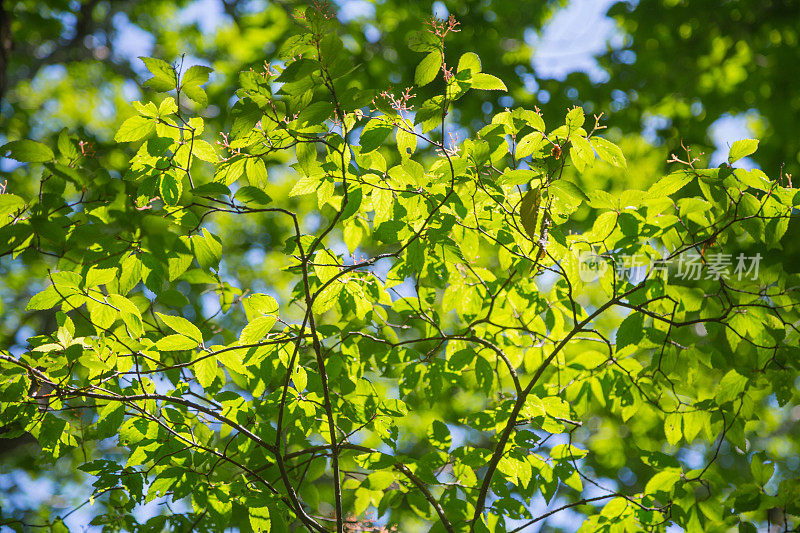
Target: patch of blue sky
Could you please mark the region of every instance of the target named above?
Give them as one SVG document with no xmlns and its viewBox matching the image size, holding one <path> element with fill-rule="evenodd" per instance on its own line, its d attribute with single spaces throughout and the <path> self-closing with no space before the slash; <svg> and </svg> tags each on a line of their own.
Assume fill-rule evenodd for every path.
<svg viewBox="0 0 800 533">
<path fill-rule="evenodd" d="M 179 12 L 178 22 L 182 24 L 196 24 L 202 33 L 211 35 L 215 32 L 222 26 L 231 22 L 231 17 L 225 13 L 221 0 L 197 0 Z"/>
<path fill-rule="evenodd" d="M 130 62 L 135 71 L 143 74 L 147 72 L 144 66 L 141 62 L 136 60 L 137 57 L 151 55 L 155 45 L 155 37 L 150 33 L 144 30 L 137 25 L 130 21 L 126 14 L 119 13 L 114 16 L 112 22 L 116 31 L 116 34 L 113 45 L 116 60 L 126 60 Z"/>
<path fill-rule="evenodd" d="M 337 6 L 337 16 L 339 20 L 345 23 L 349 22 L 353 20 L 362 18 L 369 19 L 373 18 L 375 13 L 375 9 L 373 4 L 365 0 L 336 0 L 335 3 Z"/>
<path fill-rule="evenodd" d="M 735 115 L 731 114 L 725 114 L 713 123 L 709 129 L 709 135 L 716 149 L 710 156 L 709 167 L 715 167 L 726 161 L 733 142 L 739 140 L 753 137 L 754 133 L 751 124 L 759 119 L 759 114 L 754 108 L 744 113 Z M 759 168 L 757 164 L 750 158 L 746 157 L 734 163 L 735 167 L 748 169 Z"/>
<path fill-rule="evenodd" d="M 538 77 L 564 80 L 571 72 L 585 72 L 594 83 L 608 82 L 608 73 L 599 66 L 595 57 L 606 51 L 608 47 L 617 48 L 622 45 L 623 38 L 614 21 L 604 14 L 616 0 L 572 0 L 566 7 L 558 11 L 539 33 L 530 28 L 525 34 L 525 42 L 534 48 L 532 64 Z"/>
</svg>

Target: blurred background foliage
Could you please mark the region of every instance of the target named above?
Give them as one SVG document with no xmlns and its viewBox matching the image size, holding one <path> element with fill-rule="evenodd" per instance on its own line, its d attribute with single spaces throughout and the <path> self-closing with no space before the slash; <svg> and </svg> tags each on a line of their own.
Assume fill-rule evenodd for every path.
<svg viewBox="0 0 800 533">
<path fill-rule="evenodd" d="M 411 84 L 421 55 L 408 48 L 409 36 L 433 16 L 455 15 L 461 27 L 448 41 L 448 60 L 455 62 L 463 52 L 474 51 L 484 60 L 484 70 L 504 80 L 509 92 L 472 91 L 449 118 L 460 143 L 503 107 L 540 107 L 548 124 L 560 120 L 568 106 L 581 105 L 588 114 L 604 114 L 605 135 L 620 144 L 628 160 L 627 172 L 602 164 L 574 179 L 583 181 L 584 190 L 644 189 L 664 173 L 670 153 L 685 157 L 684 146 L 713 166 L 723 161 L 731 141 L 748 136 L 761 138 L 759 150 L 745 165 L 761 167 L 774 180 L 782 173 L 795 173 L 800 163 L 800 142 L 795 123 L 800 111 L 798 40 L 800 33 L 800 6 L 792 0 L 691 2 L 687 0 L 644 0 L 629 2 L 582 0 L 450 0 L 443 2 L 392 0 L 342 0 L 335 2 L 345 45 L 355 57 L 356 76 L 364 86 L 400 93 Z M 137 56 L 155 56 L 175 63 L 208 65 L 215 70 L 207 87 L 210 104 L 204 111 L 207 141 L 232 127 L 227 111 L 235 101 L 238 72 L 280 62 L 282 44 L 302 29 L 292 14 L 303 5 L 294 1 L 221 0 L 0 0 L 0 143 L 31 137 L 52 145 L 63 127 L 85 141 L 85 150 L 111 173 L 125 171 L 129 156 L 111 142 L 115 128 L 133 112 L 128 104 L 149 90 L 142 85 L 147 76 Z M 286 240 L 286 229 L 268 219 L 246 227 L 222 216 L 213 223 L 226 244 L 225 274 L 231 283 L 218 294 L 188 295 L 199 316 L 220 312 L 221 303 L 246 289 L 287 294 L 289 282 L 277 274 L 270 247 Z M 68 508 L 76 503 L 69 488 L 79 477 L 71 467 L 45 468 L 33 460 L 36 448 L 24 439 L 0 440 L 0 484 L 5 506 L 30 509 L 44 517 L 53 508 Z M 19 351 L 32 332 L 54 330 L 52 314 L 19 312 L 50 266 L 39 255 L 24 254 L 14 261 L 0 263 L 0 345 Z M 647 434 L 647 428 L 611 426 L 599 418 L 592 430 L 597 449 L 607 449 L 596 472 L 627 485 L 636 484 L 636 465 L 625 465 L 627 433 Z M 35 194 L 35 183 L 10 159 L 0 160 L 0 184 L 23 196 Z M 796 412 L 764 421 L 766 432 L 791 433 Z M 276 161 L 269 180 L 290 189 L 288 161 Z M 783 457 L 798 456 L 793 439 L 772 439 L 770 450 Z M 789 238 L 779 260 L 800 265 L 799 239 Z M 306 225 L 321 224 L 315 204 L 286 206 L 307 213 Z M 435 83 L 411 91 L 419 103 L 443 88 Z M 591 211 L 586 207 L 580 215 L 591 225 Z M 630 422 L 648 427 L 647 419 Z M 708 450 L 686 450 L 701 456 Z"/>
<path fill-rule="evenodd" d="M 800 142 L 793 133 L 793 119 L 800 110 L 800 96 L 792 87 L 800 72 L 796 51 L 800 21 L 798 4 L 789 0 L 696 2 L 673 0 L 642 0 L 638 2 L 542 0 L 511 2 L 480 0 L 432 2 L 341 0 L 336 4 L 347 44 L 365 86 L 406 87 L 420 56 L 407 47 L 409 36 L 433 15 L 455 15 L 463 30 L 450 38 L 452 62 L 465 50 L 475 51 L 508 86 L 509 94 L 475 94 L 455 120 L 471 131 L 496 109 L 518 105 L 540 107 L 547 116 L 559 116 L 568 105 L 582 105 L 587 112 L 605 114 L 607 122 L 627 134 L 639 133 L 666 152 L 679 151 L 681 141 L 709 154 L 715 150 L 713 125 L 735 116 L 763 143 L 754 162 L 767 172 L 785 167 L 789 172 L 800 164 Z M 223 122 L 238 72 L 276 60 L 282 43 L 301 28 L 293 17 L 298 2 L 245 0 L 146 0 L 115 2 L 98 0 L 4 0 L 2 19 L 2 132 L 7 139 L 52 133 L 64 126 L 79 130 L 101 144 L 127 112 L 126 102 L 141 95 L 142 68 L 135 56 L 149 55 L 175 61 L 185 54 L 187 63 L 207 64 L 216 70 L 210 88 L 213 114 Z M 441 88 L 431 84 L 417 95 L 419 101 Z"/>
</svg>

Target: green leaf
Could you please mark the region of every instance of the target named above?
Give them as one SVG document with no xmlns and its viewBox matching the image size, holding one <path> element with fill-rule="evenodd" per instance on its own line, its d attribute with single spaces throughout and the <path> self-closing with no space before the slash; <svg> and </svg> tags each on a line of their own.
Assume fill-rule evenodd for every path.
<svg viewBox="0 0 800 533">
<path fill-rule="evenodd" d="M 309 76 L 320 69 L 321 65 L 318 61 L 307 58 L 300 58 L 288 64 L 277 80 L 282 83 L 291 83 L 300 80 Z"/>
<path fill-rule="evenodd" d="M 493 381 L 493 371 L 491 366 L 485 358 L 478 356 L 475 361 L 475 373 L 478 384 L 485 394 L 489 394 L 491 392 Z"/>
<path fill-rule="evenodd" d="M 188 320 L 182 317 L 162 314 L 157 312 L 156 315 L 169 327 L 175 332 L 188 337 L 192 339 L 199 344 L 203 342 L 203 338 L 200 329 Z"/>
<path fill-rule="evenodd" d="M 248 321 L 260 316 L 277 316 L 279 309 L 278 302 L 271 295 L 260 293 L 255 293 L 242 300 L 243 305 Z"/>
<path fill-rule="evenodd" d="M 297 144 L 295 149 L 298 163 L 303 172 L 307 176 L 312 175 L 314 169 L 317 165 L 317 149 L 314 143 L 309 142 L 305 143 L 302 142 Z M 363 151 L 363 145 L 362 147 L 362 153 Z"/>
<path fill-rule="evenodd" d="M 161 174 L 159 186 L 159 193 L 161 197 L 167 205 L 172 206 L 178 205 L 180 199 L 183 192 L 182 180 L 172 172 L 165 172 Z"/>
<path fill-rule="evenodd" d="M 498 77 L 484 73 L 478 73 L 473 75 L 472 80 L 472 88 L 480 90 L 496 90 L 507 91 L 505 84 Z"/>
<path fill-rule="evenodd" d="M 566 116 L 566 125 L 570 136 L 583 126 L 585 119 L 584 110 L 580 107 L 576 106 L 569 110 Z"/>
<path fill-rule="evenodd" d="M 698 409 L 697 410 L 689 411 L 683 414 L 683 433 L 684 437 L 688 443 L 691 443 L 708 421 L 708 414 L 705 412 Z"/>
<path fill-rule="evenodd" d="M 766 462 L 766 453 L 762 452 L 753 455 L 751 459 L 750 466 L 751 473 L 755 482 L 760 486 L 767 484 L 772 477 L 775 471 L 775 464 Z"/>
<path fill-rule="evenodd" d="M 52 533 L 69 533 L 69 529 L 62 519 L 59 516 L 48 529 Z"/>
<path fill-rule="evenodd" d="M 201 267 L 205 269 L 217 269 L 222 255 L 222 246 L 220 240 L 215 236 L 210 233 L 207 229 L 203 228 L 201 235 L 195 235 L 191 237 L 192 250 Z"/>
<path fill-rule="evenodd" d="M 318 125 L 324 123 L 330 116 L 333 113 L 334 107 L 330 102 L 324 101 L 319 101 L 311 104 L 301 111 L 297 121 L 304 125 Z"/>
<path fill-rule="evenodd" d="M 561 179 L 551 184 L 549 190 L 552 195 L 572 198 L 579 203 L 589 199 L 577 185 L 572 182 Z"/>
<path fill-rule="evenodd" d="M 355 492 L 355 498 L 353 506 L 353 513 L 356 515 L 360 515 L 364 513 L 371 502 L 371 494 L 369 490 L 364 487 L 359 487 Z"/>
<path fill-rule="evenodd" d="M 156 344 L 156 348 L 161 351 L 173 351 L 188 350 L 196 348 L 198 346 L 198 342 L 186 336 L 179 334 L 172 334 L 158 340 Z"/>
<path fill-rule="evenodd" d="M 590 143 L 586 138 L 580 135 L 573 135 L 571 138 L 571 143 L 570 158 L 578 171 L 583 172 L 587 166 L 591 166 L 595 159 L 595 155 Z"/>
<path fill-rule="evenodd" d="M 548 195 L 552 200 L 552 208 L 555 213 L 565 218 L 576 210 L 580 205 L 587 198 L 581 189 L 577 187 L 574 183 L 561 179 L 551 184 L 548 188 Z"/>
<path fill-rule="evenodd" d="M 616 341 L 616 351 L 618 352 L 627 346 L 638 344 L 644 337 L 643 315 L 641 313 L 631 312 L 622 322 L 617 330 Z"/>
<path fill-rule="evenodd" d="M 673 446 L 677 445 L 680 441 L 682 437 L 682 415 L 678 413 L 671 413 L 666 416 L 664 426 L 665 435 L 668 443 Z"/>
<path fill-rule="evenodd" d="M 397 148 L 402 158 L 404 159 L 413 155 L 416 150 L 417 144 L 417 138 L 415 134 L 411 132 L 414 128 L 409 125 L 407 125 L 408 130 L 398 128 L 396 134 Z"/>
<path fill-rule="evenodd" d="M 88 288 L 91 287 L 95 287 L 101 285 L 106 285 L 116 278 L 117 274 L 117 268 L 98 268 L 94 266 L 88 270 L 83 286 Z"/>
<path fill-rule="evenodd" d="M 446 452 L 449 451 L 452 441 L 450 430 L 445 424 L 438 420 L 434 420 L 427 432 L 427 439 L 432 445 Z"/>
<path fill-rule="evenodd" d="M 371 119 L 363 129 L 360 138 L 361 153 L 364 154 L 371 152 L 382 146 L 385 140 L 394 129 L 394 125 L 379 119 Z"/>
<path fill-rule="evenodd" d="M 336 256 L 328 250 L 324 250 L 317 253 L 314 260 L 314 272 L 322 283 L 326 283 L 333 278 L 339 273 L 339 267 L 340 263 Z"/>
<path fill-rule="evenodd" d="M 20 197 L 16 195 L 8 193 L 0 194 L 0 217 L 16 212 L 23 208 L 25 205 L 25 201 Z"/>
<path fill-rule="evenodd" d="M 6 143 L 0 150 L 0 154 L 20 162 L 37 163 L 52 161 L 55 156 L 51 149 L 42 143 L 30 140 L 24 139 Z"/>
<path fill-rule="evenodd" d="M 87 308 L 90 314 L 90 319 L 93 325 L 100 330 L 106 330 L 111 327 L 111 326 L 117 318 L 117 313 L 114 308 L 109 305 L 92 300 L 87 300 Z"/>
<path fill-rule="evenodd" d="M 745 522 L 743 521 L 738 523 L 738 533 L 757 533 L 758 531 L 757 527 L 751 522 Z M 761 495 L 754 495 L 754 499 L 759 499 Z M 741 505 L 737 505 L 737 512 L 741 509 Z M 737 497 L 736 503 L 742 501 Z M 752 509 L 755 510 L 759 507 L 757 505 Z"/>
<path fill-rule="evenodd" d="M 590 141 L 593 147 L 600 159 L 613 165 L 622 168 L 627 168 L 627 163 L 621 149 L 616 145 L 605 139 L 600 137 L 593 137 Z"/>
<path fill-rule="evenodd" d="M 175 309 L 180 309 L 190 304 L 189 299 L 176 289 L 168 289 L 160 294 L 158 298 L 158 302 Z M 189 256 L 189 262 L 191 262 L 191 256 Z M 174 280 L 175 278 L 172 278 L 172 274 L 169 276 Z M 176 275 L 177 278 L 180 274 Z"/>
<path fill-rule="evenodd" d="M 441 124 L 443 113 L 442 107 L 445 101 L 443 95 L 437 95 L 425 101 L 417 108 L 414 119 L 415 124 L 422 124 L 422 131 L 427 132 Z"/>
<path fill-rule="evenodd" d="M 334 306 L 343 287 L 343 284 L 339 282 L 334 282 L 330 284 L 318 295 L 313 304 L 312 309 L 315 313 L 323 313 L 325 312 Z"/>
<path fill-rule="evenodd" d="M 263 114 L 262 110 L 249 98 L 244 98 L 236 102 L 231 112 L 233 119 L 233 123 L 231 127 L 231 135 L 235 138 L 239 138 L 251 131 L 256 123 L 260 120 Z"/>
<path fill-rule="evenodd" d="M 382 471 L 376 471 L 368 476 L 366 485 L 373 491 L 383 491 L 390 487 L 396 480 L 396 476 L 392 472 Z M 440 423 L 442 423 L 437 421 L 433 424 Z M 449 436 L 449 429 L 448 434 Z"/>
<path fill-rule="evenodd" d="M 188 85 L 182 88 L 183 95 L 185 95 L 196 103 L 203 107 L 208 106 L 208 97 L 204 89 L 196 85 Z"/>
<path fill-rule="evenodd" d="M 138 308 L 127 298 L 118 294 L 110 294 L 108 298 L 109 303 L 119 310 L 122 319 L 131 335 L 135 338 L 141 337 L 144 331 L 141 314 Z"/>
<path fill-rule="evenodd" d="M 595 240 L 603 240 L 609 237 L 614 228 L 616 227 L 618 219 L 618 214 L 614 211 L 607 211 L 597 216 L 593 224 L 592 233 Z"/>
<path fill-rule="evenodd" d="M 435 79 L 441 68 L 442 64 L 442 54 L 437 50 L 429 53 L 424 58 L 417 66 L 415 72 L 415 84 L 420 87 L 427 85 Z"/>
<path fill-rule="evenodd" d="M 252 186 L 247 186 L 239 188 L 235 195 L 235 199 L 245 204 L 250 203 L 265 206 L 271 203 L 272 200 L 262 189 Z"/>
<path fill-rule="evenodd" d="M 744 390 L 747 384 L 748 380 L 745 376 L 740 375 L 736 370 L 730 370 L 722 379 L 716 389 L 715 401 L 720 405 L 733 400 L 739 396 Z"/>
<path fill-rule="evenodd" d="M 25 310 L 45 310 L 50 309 L 59 304 L 62 299 L 62 297 L 53 285 L 47 286 L 47 288 L 33 296 L 28 303 Z"/>
<path fill-rule="evenodd" d="M 541 191 L 538 187 L 528 191 L 522 199 L 520 203 L 520 218 L 524 229 L 532 241 L 538 241 L 538 229 L 537 225 L 539 208 L 541 199 Z"/>
<path fill-rule="evenodd" d="M 694 175 L 689 172 L 681 170 L 670 174 L 656 182 L 647 190 L 647 198 L 661 198 L 672 195 L 680 190 L 694 179 Z"/>
<path fill-rule="evenodd" d="M 728 159 L 729 165 L 739 160 L 752 154 L 757 150 L 759 143 L 758 139 L 742 139 L 734 142 L 731 147 Z"/>
<path fill-rule="evenodd" d="M 118 281 L 119 286 L 118 289 L 121 294 L 127 294 L 137 284 L 142 280 L 142 262 L 137 256 L 132 254 L 123 259 L 120 266 L 121 268 L 120 275 Z"/>
<path fill-rule="evenodd" d="M 192 368 L 194 373 L 198 381 L 203 388 L 206 389 L 213 383 L 217 375 L 217 361 L 212 357 L 205 357 L 193 363 Z"/>
<path fill-rule="evenodd" d="M 336 32 L 332 32 L 325 35 L 320 42 L 320 50 L 323 62 L 328 65 L 333 65 L 344 48 L 343 42 Z"/>
<path fill-rule="evenodd" d="M 145 138 L 152 134 L 155 130 L 156 122 L 151 118 L 140 116 L 134 116 L 125 121 L 115 135 L 115 142 L 134 142 Z"/>
<path fill-rule="evenodd" d="M 183 87 L 191 85 L 202 85 L 207 82 L 210 74 L 213 70 L 211 67 L 196 65 L 189 68 L 183 76 L 181 82 Z"/>
<path fill-rule="evenodd" d="M 476 74 L 481 72 L 481 63 L 480 59 L 478 55 L 472 52 L 464 53 L 459 60 L 457 68 L 457 72 L 467 71 L 471 71 L 472 74 Z"/>
<path fill-rule="evenodd" d="M 557 461 L 570 461 L 584 457 L 588 452 L 587 450 L 579 448 L 570 444 L 559 444 L 552 447 L 550 451 L 550 457 Z"/>
<path fill-rule="evenodd" d="M 261 341 L 270 331 L 278 318 L 275 316 L 259 316 L 252 319 L 243 329 L 239 337 L 240 344 L 253 344 Z"/>
<path fill-rule="evenodd" d="M 147 102 L 146 105 L 141 103 L 140 101 L 134 101 L 130 104 L 142 115 L 149 118 L 156 118 L 159 114 L 159 110 L 153 102 Z M 174 99 L 171 98 L 174 104 Z"/>
<path fill-rule="evenodd" d="M 344 241 L 351 254 L 355 253 L 356 248 L 359 246 L 363 237 L 364 233 L 362 226 L 354 221 L 345 225 L 343 232 Z"/>
<path fill-rule="evenodd" d="M 77 158 L 79 154 L 74 142 L 70 137 L 68 130 L 64 127 L 59 134 L 57 142 L 58 149 L 62 156 L 71 160 Z"/>
<path fill-rule="evenodd" d="M 165 92 L 177 88 L 177 77 L 175 71 L 171 65 L 160 59 L 148 57 L 139 57 L 143 62 L 148 70 L 153 74 L 153 78 L 148 79 L 144 84 L 157 92 Z"/>
<path fill-rule="evenodd" d="M 317 175 L 312 177 L 305 177 L 298 180 L 292 188 L 289 194 L 290 197 L 303 195 L 312 193 L 318 190 L 320 182 L 320 179 Z"/>
<path fill-rule="evenodd" d="M 650 479 L 646 485 L 645 490 L 646 494 L 653 494 L 657 492 L 670 492 L 674 486 L 681 478 L 681 474 L 679 470 L 675 469 L 668 469 L 657 473 Z"/>
<path fill-rule="evenodd" d="M 307 374 L 304 368 L 300 366 L 296 366 L 292 375 L 292 381 L 297 391 L 301 392 L 305 390 L 308 382 L 307 378 Z"/>
<path fill-rule="evenodd" d="M 259 157 L 246 158 L 245 169 L 245 173 L 250 184 L 256 187 L 265 188 L 268 186 L 268 174 L 265 162 Z"/>
<path fill-rule="evenodd" d="M 178 111 L 178 107 L 176 103 L 174 98 L 170 96 L 164 99 L 159 105 L 156 115 L 161 116 L 165 116 L 177 113 Z M 151 101 L 148 105 L 153 105 Z"/>
<path fill-rule="evenodd" d="M 203 161 L 212 163 L 216 163 L 219 161 L 219 157 L 216 152 L 216 151 L 212 145 L 206 141 L 199 139 L 194 139 L 192 142 L 192 154 Z"/>
<path fill-rule="evenodd" d="M 538 131 L 526 135 L 521 139 L 518 142 L 515 149 L 515 157 L 518 159 L 522 159 L 535 154 L 542 154 L 545 145 L 548 144 L 542 133 Z M 539 118 L 543 129 L 544 124 L 540 117 Z M 532 157 L 535 161 L 536 156 Z"/>
<path fill-rule="evenodd" d="M 423 30 L 412 33 L 408 41 L 408 45 L 410 49 L 416 52 L 427 52 L 440 51 L 441 43 L 431 32 Z"/>
<path fill-rule="evenodd" d="M 542 177 L 541 173 L 528 169 L 513 169 L 506 171 L 496 179 L 496 184 L 503 186 L 515 186 L 529 183 L 532 180 L 537 179 L 535 185 L 542 185 Z"/>
<path fill-rule="evenodd" d="M 211 182 L 195 187 L 192 192 L 196 195 L 211 196 L 230 196 L 231 192 L 229 188 L 221 183 L 217 182 Z"/>
<path fill-rule="evenodd" d="M 249 507 L 248 509 L 250 525 L 254 532 L 262 532 L 269 533 L 271 528 L 270 516 L 268 507 Z"/>
<path fill-rule="evenodd" d="M 609 501 L 603 508 L 602 513 L 601 511 L 602 516 L 612 518 L 617 518 L 621 516 L 629 506 L 628 501 L 624 498 L 620 497 L 616 497 Z"/>
</svg>

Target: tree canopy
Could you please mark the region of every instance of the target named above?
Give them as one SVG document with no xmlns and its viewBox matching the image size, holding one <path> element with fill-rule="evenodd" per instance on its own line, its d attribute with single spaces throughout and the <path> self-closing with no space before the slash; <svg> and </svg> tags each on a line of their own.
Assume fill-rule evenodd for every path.
<svg viewBox="0 0 800 533">
<path fill-rule="evenodd" d="M 689 2 L 644 0 L 609 8 L 626 39 L 597 59 L 609 78 L 598 83 L 577 72 L 560 81 L 539 77 L 532 67 L 529 31 L 541 29 L 562 2 L 447 2 L 448 17 L 432 18 L 429 4 L 387 0 L 351 19 L 327 4 L 221 2 L 226 18 L 211 30 L 186 16 L 191 2 L 47 2 L 1 3 L 3 180 L 0 198 L 0 361 L 1 525 L 23 532 L 35 526 L 63 532 L 78 514 L 103 531 L 417 531 L 452 532 L 685 530 L 717 531 L 797 528 L 800 506 L 797 373 L 800 351 L 795 233 L 800 195 L 789 173 L 798 163 L 790 116 L 797 103 L 789 88 L 798 17 L 781 2 L 690 6 Z M 763 138 L 732 142 L 723 165 L 708 169 L 709 126 L 723 115 L 756 108 Z M 68 504 L 25 498 L 23 485 L 8 485 L 26 476 L 59 484 Z M 125 56 L 119 33 L 134 23 L 154 39 L 154 51 L 136 60 Z M 654 142 L 642 135 L 643 120 L 663 118 Z M 551 96 L 543 103 L 532 82 Z M 747 156 L 762 168 L 740 165 Z"/>
</svg>

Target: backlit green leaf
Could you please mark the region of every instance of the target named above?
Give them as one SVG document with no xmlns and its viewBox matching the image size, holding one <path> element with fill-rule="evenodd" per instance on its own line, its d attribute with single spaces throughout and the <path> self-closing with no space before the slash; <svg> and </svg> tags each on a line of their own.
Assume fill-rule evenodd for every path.
<svg viewBox="0 0 800 533">
<path fill-rule="evenodd" d="M 480 90 L 494 90 L 507 91 L 506 85 L 498 77 L 484 73 L 478 73 L 473 75 L 472 80 L 472 88 Z"/>
<path fill-rule="evenodd" d="M 115 141 L 120 142 L 133 142 L 141 140 L 147 137 L 155 131 L 155 121 L 151 118 L 140 116 L 134 116 L 125 121 L 115 135 Z"/>
<path fill-rule="evenodd" d="M 757 150 L 759 142 L 757 139 L 744 139 L 735 141 L 732 145 L 729 153 L 728 162 L 731 164 L 739 160 L 752 154 Z"/>
<path fill-rule="evenodd" d="M 437 50 L 428 53 L 422 61 L 417 65 L 415 73 L 415 84 L 420 87 L 426 85 L 434 80 L 441 69 L 442 63 L 442 54 Z"/>
<path fill-rule="evenodd" d="M 53 160 L 54 155 L 51 149 L 42 143 L 30 140 L 24 139 L 22 140 L 8 142 L 0 148 L 0 153 L 3 155 L 20 162 L 37 163 L 47 162 Z"/>
</svg>

